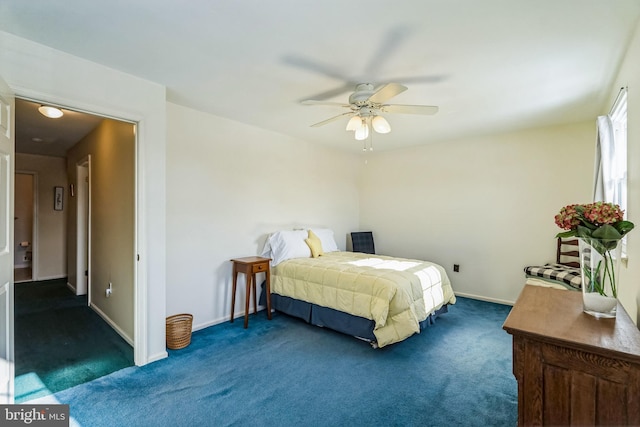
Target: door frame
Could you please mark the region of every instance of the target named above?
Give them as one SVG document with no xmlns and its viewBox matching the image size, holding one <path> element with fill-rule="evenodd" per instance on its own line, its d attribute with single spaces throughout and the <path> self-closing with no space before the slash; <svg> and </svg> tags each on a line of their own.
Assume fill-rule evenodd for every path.
<svg viewBox="0 0 640 427">
<path fill-rule="evenodd" d="M 15 359 L 14 336 L 14 233 L 15 199 L 14 193 L 15 169 L 15 97 L 12 89 L 0 75 L 0 268 L 0 404 L 14 404 Z"/>
<path fill-rule="evenodd" d="M 91 260 L 91 158 L 90 154 L 76 163 L 76 184 L 75 182 L 77 197 L 76 236 L 77 240 L 76 255 L 76 295 L 80 286 L 81 276 L 85 282 L 82 286 L 86 286 L 87 302 L 91 306 L 91 276 L 90 272 Z M 85 187 L 83 182 L 81 182 L 79 170 L 87 170 L 86 178 L 87 186 Z M 86 258 L 82 265 L 78 260 L 82 257 Z M 81 222 L 80 218 L 84 219 Z"/>
<path fill-rule="evenodd" d="M 132 124 L 134 129 L 134 154 L 135 158 L 134 187 L 134 232 L 133 241 L 135 258 L 133 262 L 134 270 L 134 311 L 133 316 L 134 320 L 133 335 L 134 362 L 138 367 L 149 363 L 148 356 L 148 325 L 147 317 L 149 309 L 147 305 L 148 295 L 148 285 L 145 272 L 148 267 L 146 259 L 139 257 L 143 250 L 140 246 L 140 242 L 144 242 L 145 235 L 144 231 L 146 222 L 140 200 L 145 198 L 144 180 L 142 174 L 144 170 L 144 159 L 142 152 L 143 141 L 138 130 L 142 124 L 141 118 L 133 117 L 127 113 L 117 114 L 101 112 L 102 107 L 95 105 L 91 107 L 82 107 L 72 100 L 51 96 L 35 91 L 20 90 L 16 88 L 14 97 L 38 103 L 44 103 L 48 105 L 115 120 Z"/>
<path fill-rule="evenodd" d="M 37 261 L 38 235 L 38 172 L 26 170 L 15 170 L 14 175 L 20 174 L 27 175 L 31 175 L 33 180 L 32 197 L 33 197 L 32 228 L 31 251 L 32 251 L 31 270 L 32 268 L 31 280 L 35 281 L 38 277 Z M 14 244 L 16 243 L 14 235 Z M 15 199 L 15 192 L 14 197 Z"/>
</svg>

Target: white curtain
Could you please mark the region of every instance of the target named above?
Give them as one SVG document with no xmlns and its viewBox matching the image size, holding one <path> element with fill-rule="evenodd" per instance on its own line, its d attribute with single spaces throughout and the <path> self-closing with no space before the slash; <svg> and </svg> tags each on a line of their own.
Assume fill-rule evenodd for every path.
<svg viewBox="0 0 640 427">
<path fill-rule="evenodd" d="M 595 160 L 594 183 L 593 201 L 613 201 L 614 193 L 614 187 L 612 179 L 613 168 L 612 168 L 615 150 L 613 124 L 609 115 L 597 117 L 597 134 Z"/>
</svg>

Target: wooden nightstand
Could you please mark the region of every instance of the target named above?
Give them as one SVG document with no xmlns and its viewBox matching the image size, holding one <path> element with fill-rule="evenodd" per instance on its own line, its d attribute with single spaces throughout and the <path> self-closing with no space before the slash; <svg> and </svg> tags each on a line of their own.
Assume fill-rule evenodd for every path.
<svg viewBox="0 0 640 427">
<path fill-rule="evenodd" d="M 233 281 L 232 296 L 231 315 L 230 322 L 234 322 L 235 295 L 236 297 L 237 277 L 238 273 L 244 273 L 246 281 L 246 298 L 245 305 L 244 328 L 248 328 L 249 310 L 249 305 L 251 290 L 253 288 L 253 302 L 254 314 L 257 312 L 256 273 L 265 273 L 266 279 L 266 286 L 265 290 L 266 294 L 267 314 L 269 320 L 271 320 L 270 282 L 270 258 L 253 256 L 248 257 L 232 259 L 233 265 Z"/>
</svg>

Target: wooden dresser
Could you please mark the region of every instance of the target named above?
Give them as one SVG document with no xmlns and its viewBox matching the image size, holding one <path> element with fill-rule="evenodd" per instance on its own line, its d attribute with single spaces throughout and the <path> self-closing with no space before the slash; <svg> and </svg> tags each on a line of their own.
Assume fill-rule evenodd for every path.
<svg viewBox="0 0 640 427">
<path fill-rule="evenodd" d="M 597 319 L 582 312 L 582 293 L 526 285 L 502 327 L 513 336 L 513 372 L 518 384 L 518 422 L 519 426 L 540 425 L 558 426 L 621 425 L 640 425 L 640 333 L 622 306 L 618 305 L 616 319 Z"/>
</svg>

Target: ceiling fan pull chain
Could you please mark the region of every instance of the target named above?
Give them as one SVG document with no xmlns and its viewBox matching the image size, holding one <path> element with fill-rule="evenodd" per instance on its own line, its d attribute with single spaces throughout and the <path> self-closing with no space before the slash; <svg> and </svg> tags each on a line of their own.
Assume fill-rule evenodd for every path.
<svg viewBox="0 0 640 427">
<path fill-rule="evenodd" d="M 373 151 L 373 146 L 372 142 L 373 132 L 371 132 L 368 138 L 363 140 L 363 152 L 372 151 Z M 367 147 L 367 140 L 369 144 L 368 149 Z"/>
<path fill-rule="evenodd" d="M 369 136 L 369 151 L 373 151 L 373 146 L 372 142 L 373 138 L 373 133 L 375 132 L 371 132 Z M 373 120 L 370 116 L 369 121 L 371 122 L 372 128 L 373 126 Z"/>
</svg>

